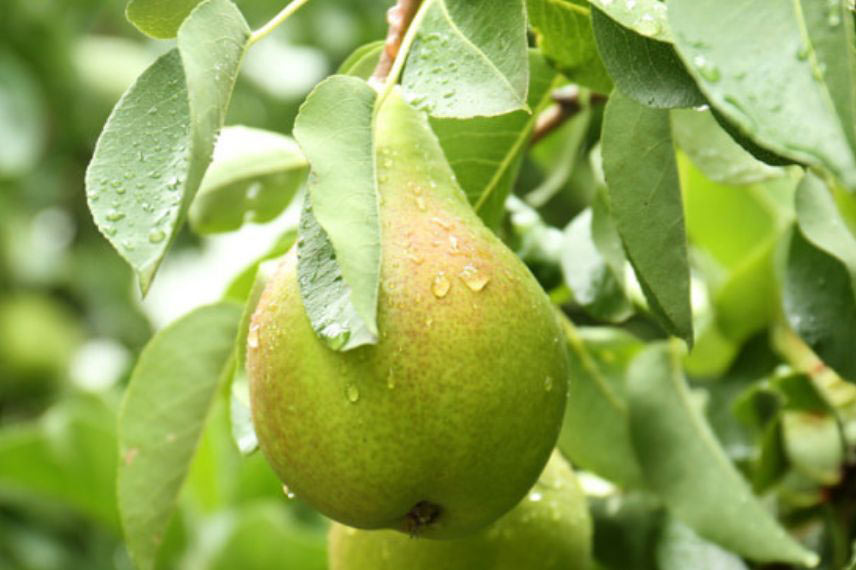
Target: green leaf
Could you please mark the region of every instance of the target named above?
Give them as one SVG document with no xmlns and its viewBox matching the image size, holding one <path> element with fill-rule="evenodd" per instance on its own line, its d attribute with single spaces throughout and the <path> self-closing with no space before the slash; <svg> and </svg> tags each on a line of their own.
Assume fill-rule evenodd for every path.
<svg viewBox="0 0 856 570">
<path fill-rule="evenodd" d="M 701 105 L 706 102 L 704 97 L 678 57 L 672 45 L 646 37 L 617 23 L 598 9 L 593 7 L 591 17 L 597 47 L 603 62 L 617 89 L 627 96 L 644 105 L 657 108 L 691 107 Z M 666 6 L 655 0 L 650 0 L 659 6 Z M 617 1 L 614 5 L 623 5 L 623 1 Z"/>
<path fill-rule="evenodd" d="M 464 118 L 476 116 L 492 116 L 527 108 L 526 100 L 529 81 L 526 30 L 526 16 L 523 0 L 507 0 L 491 3 L 472 2 L 468 0 L 425 0 L 412 24 L 417 27 L 415 40 L 410 49 L 402 78 L 405 99 L 412 105 L 434 116 Z"/>
<path fill-rule="evenodd" d="M 325 535 L 305 524 L 294 509 L 285 509 L 280 501 L 269 500 L 249 505 L 237 512 L 230 513 L 231 527 L 213 552 L 205 568 L 213 570 L 269 570 L 276 568 L 303 570 L 324 570 L 328 568 Z"/>
<path fill-rule="evenodd" d="M 236 230 L 246 222 L 263 223 L 274 219 L 288 204 L 308 174 L 308 164 L 297 144 L 291 138 L 274 132 L 241 126 L 232 126 L 222 129 L 215 148 L 212 161 L 205 175 L 189 212 L 190 224 L 197 233 L 212 233 Z"/>
<path fill-rule="evenodd" d="M 225 302 L 196 309 L 158 333 L 144 349 L 134 370 L 119 415 L 119 435 L 120 461 L 118 475 L 118 501 L 127 544 L 132 557 L 138 566 L 144 570 L 152 567 L 183 481 L 195 452 L 208 413 L 219 387 L 221 378 L 234 349 L 234 341 L 241 312 L 240 305 Z"/>
<path fill-rule="evenodd" d="M 842 2 L 823 2 L 809 1 L 749 3 L 738 0 L 709 3 L 692 0 L 670 0 L 668 15 L 677 50 L 711 104 L 741 131 L 762 146 L 791 159 L 828 168 L 851 190 L 856 190 L 856 138 L 854 122 L 854 83 L 856 60 L 853 48 L 853 21 Z"/>
<path fill-rule="evenodd" d="M 709 110 L 702 111 L 677 109 L 671 112 L 672 132 L 676 145 L 687 154 L 697 168 L 710 180 L 731 185 L 743 185 L 783 176 L 782 168 L 773 167 L 757 159 L 732 139 L 719 124 Z"/>
<path fill-rule="evenodd" d="M 787 247 L 787 258 L 784 272 L 783 295 L 785 313 L 791 326 L 824 362 L 849 381 L 856 381 L 856 356 L 852 348 L 852 333 L 856 326 L 856 238 L 848 229 L 836 206 L 833 196 L 818 178 L 808 173 L 797 189 L 796 204 L 799 226 L 794 229 Z"/>
<path fill-rule="evenodd" d="M 751 493 L 746 483 L 727 457 L 700 412 L 694 404 L 680 370 L 680 359 L 674 344 L 657 343 L 648 346 L 632 362 L 628 376 L 628 398 L 630 405 L 630 430 L 635 450 L 647 482 L 660 496 L 677 517 L 701 536 L 745 557 L 762 562 L 786 562 L 812 566 L 818 562 L 818 556 L 803 548 L 786 533 L 775 519 Z"/>
<path fill-rule="evenodd" d="M 26 64 L 15 56 L 13 51 L 6 49 L 0 53 L 0 178 L 13 177 L 26 173 L 35 165 L 41 154 L 45 143 L 48 128 L 43 96 L 36 78 Z"/>
<path fill-rule="evenodd" d="M 643 485 L 642 475 L 633 452 L 625 390 L 625 378 L 628 364 L 644 344 L 638 339 L 620 329 L 576 329 L 566 318 L 563 323 L 569 350 L 571 369 L 568 402 L 558 444 L 559 449 L 576 464 L 624 487 L 639 487 Z"/>
<path fill-rule="evenodd" d="M 166 39 L 175 37 L 182 23 L 201 0 L 129 0 L 126 9 L 126 18 L 142 32 L 152 37 L 160 39 Z"/>
<path fill-rule="evenodd" d="M 657 544 L 657 560 L 659 570 L 749 570 L 741 558 L 726 550 L 700 537 L 689 527 L 671 517 L 664 526 Z"/>
<path fill-rule="evenodd" d="M 647 493 L 633 492 L 632 493 L 612 494 L 605 497 L 589 497 L 590 508 L 594 524 L 593 548 L 596 561 L 606 570 L 659 570 L 656 560 L 656 544 L 667 515 L 659 500 Z"/>
<path fill-rule="evenodd" d="M 0 433 L 0 496 L 4 502 L 31 501 L 66 507 L 99 523 L 112 532 L 118 531 L 119 523 L 115 499 L 115 484 L 117 459 L 115 425 L 115 413 L 99 397 L 76 395 L 66 397 L 42 417 L 38 423 L 6 426 Z"/>
<path fill-rule="evenodd" d="M 612 82 L 598 54 L 592 30 L 589 5 L 571 0 L 526 0 L 530 24 L 536 34 L 536 42 L 543 56 L 551 61 L 572 81 L 604 94 L 609 93 L 612 88 Z"/>
<path fill-rule="evenodd" d="M 587 208 L 573 219 L 564 230 L 565 240 L 561 260 L 561 268 L 565 283 L 572 292 L 574 300 L 595 318 L 612 322 L 619 322 L 629 317 L 633 311 L 632 305 L 624 292 L 622 284 L 594 243 L 593 214 L 591 209 Z"/>
<path fill-rule="evenodd" d="M 231 428 L 232 437 L 239 451 L 245 455 L 253 453 L 258 447 L 258 442 L 251 416 L 249 380 L 246 368 L 246 357 L 247 345 L 252 316 L 265 287 L 278 266 L 279 260 L 272 259 L 267 261 L 257 263 L 253 283 L 245 303 L 238 328 L 238 333 L 235 340 L 235 357 L 234 370 L 230 385 L 229 417 Z"/>
<path fill-rule="evenodd" d="M 316 333 L 335 350 L 347 350 L 364 344 L 377 342 L 376 314 L 380 273 L 380 227 L 373 136 L 373 116 L 376 92 L 360 79 L 344 76 L 332 76 L 319 84 L 307 98 L 295 122 L 294 134 L 311 165 L 307 205 L 301 218 L 298 269 L 301 293 L 311 323 Z"/>
<path fill-rule="evenodd" d="M 352 52 L 338 68 L 337 74 L 354 76 L 362 79 L 367 80 L 371 77 L 383 51 L 385 44 L 385 40 L 379 40 L 362 45 Z"/>
<path fill-rule="evenodd" d="M 648 37 L 663 42 L 672 42 L 671 34 L 669 30 L 667 18 L 667 4 L 660 0 L 635 0 L 631 2 L 607 0 L 591 0 L 591 3 L 623 27 L 632 30 L 642 36 Z"/>
<path fill-rule="evenodd" d="M 179 29 L 178 46 L 159 59 L 132 85 L 115 106 L 98 141 L 86 174 L 88 204 L 99 229 L 136 272 L 143 292 L 147 291 L 159 264 L 178 232 L 210 160 L 216 135 L 220 128 L 249 34 L 249 28 L 237 8 L 228 0 L 205 0 Z"/>
<path fill-rule="evenodd" d="M 646 108 L 615 91 L 606 106 L 602 139 L 603 167 L 609 192 L 611 208 L 628 257 L 635 270 L 646 297 L 654 313 L 668 332 L 684 339 L 691 345 L 693 338 L 690 303 L 689 273 L 680 186 L 671 137 L 668 111 Z"/>
<path fill-rule="evenodd" d="M 550 101 L 550 91 L 556 80 L 556 74 L 536 52 L 532 51 L 530 55 L 530 83 L 527 103 L 532 112 L 518 111 L 494 117 L 463 119 L 450 119 L 434 118 L 429 121 L 455 174 L 469 201 L 488 226 L 496 227 L 504 212 L 504 204 L 516 178 L 539 111 Z"/>
</svg>

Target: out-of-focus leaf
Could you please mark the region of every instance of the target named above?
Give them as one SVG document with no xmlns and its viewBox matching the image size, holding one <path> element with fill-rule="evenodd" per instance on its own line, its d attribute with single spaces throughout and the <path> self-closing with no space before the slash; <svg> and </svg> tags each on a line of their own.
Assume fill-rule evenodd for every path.
<svg viewBox="0 0 856 570">
<path fill-rule="evenodd" d="M 625 294 L 621 283 L 595 245 L 593 234 L 593 215 L 591 209 L 586 209 L 571 221 L 565 229 L 565 242 L 562 253 L 561 266 L 565 281 L 572 293 L 575 301 L 594 317 L 605 321 L 618 322 L 624 320 L 632 314 L 633 308 Z"/>
<path fill-rule="evenodd" d="M 126 15 L 129 21 L 135 25 L 142 32 L 152 37 L 160 39 L 172 38 L 176 36 L 182 23 L 201 0 L 129 0 L 126 9 Z"/>
<path fill-rule="evenodd" d="M 737 570 L 749 570 L 741 558 L 715 544 L 701 538 L 689 527 L 674 519 L 669 519 L 662 530 L 657 546 L 657 560 L 659 570 Z"/>
<path fill-rule="evenodd" d="M 215 138 L 222 123 L 250 30 L 237 7 L 228 0 L 206 0 L 180 28 L 177 47 L 160 58 L 135 82 L 117 103 L 100 136 L 86 174 L 88 204 L 99 229 L 136 272 L 143 292 L 147 290 L 162 259 L 177 234 L 210 160 Z"/>
<path fill-rule="evenodd" d="M 213 157 L 189 212 L 189 220 L 194 230 L 200 233 L 212 233 L 236 230 L 246 222 L 262 223 L 274 219 L 289 203 L 308 174 L 308 164 L 297 144 L 291 138 L 274 132 L 241 126 L 231 126 L 223 129 L 218 138 Z"/>
<path fill-rule="evenodd" d="M 797 161 L 828 168 L 851 190 L 856 190 L 856 121 L 854 115 L 854 79 L 856 75 L 856 56 L 853 49 L 853 21 L 843 2 L 776 2 L 759 4 L 733 0 L 711 3 L 688 0 L 669 0 L 669 22 L 678 52 L 711 104 L 741 131 L 762 146 Z"/>
<path fill-rule="evenodd" d="M 412 24 L 417 27 L 416 38 L 410 49 L 402 78 L 405 100 L 435 117 L 455 117 L 492 116 L 528 108 L 526 103 L 529 78 L 526 32 L 526 14 L 523 0 L 506 0 L 496 3 L 466 2 L 443 0 L 425 0 Z"/>
<path fill-rule="evenodd" d="M 646 37 L 617 23 L 598 9 L 592 8 L 592 24 L 598 49 L 604 65 L 619 91 L 642 105 L 658 108 L 692 107 L 704 104 L 705 99 L 684 66 L 671 44 Z M 662 2 L 652 1 L 656 5 L 666 7 Z M 614 5 L 623 5 L 618 0 Z"/>
<path fill-rule="evenodd" d="M 152 567 L 183 481 L 199 440 L 208 413 L 234 346 L 234 341 L 241 312 L 240 306 L 226 302 L 195 310 L 158 333 L 145 348 L 133 373 L 119 416 L 119 440 L 118 503 L 129 551 L 140 569 L 148 569 Z"/>
<path fill-rule="evenodd" d="M 361 46 L 352 52 L 340 66 L 337 71 L 338 74 L 354 76 L 366 80 L 371 76 L 377 64 L 385 44 L 384 40 L 378 40 Z"/>
<path fill-rule="evenodd" d="M 101 35 L 88 35 L 79 39 L 75 46 L 73 55 L 75 67 L 87 91 L 96 93 L 112 103 L 122 95 L 140 74 L 154 62 L 155 54 L 149 51 L 141 42 L 121 37 Z"/>
<path fill-rule="evenodd" d="M 659 570 L 656 559 L 656 548 L 659 535 L 668 515 L 659 500 L 650 495 L 636 492 L 632 493 L 590 499 L 591 510 L 594 524 L 594 553 L 598 564 L 609 570 Z"/>
<path fill-rule="evenodd" d="M 105 403 L 95 396 L 71 396 L 47 412 L 37 424 L 6 427 L 0 431 L 0 496 L 14 503 L 22 499 L 34 502 L 67 507 L 96 521 L 112 531 L 118 531 L 119 525 L 114 492 L 117 460 L 115 426 L 115 414 Z"/>
<path fill-rule="evenodd" d="M 667 4 L 659 0 L 636 0 L 632 2 L 607 0 L 592 0 L 591 3 L 596 6 L 611 18 L 624 27 L 633 30 L 640 35 L 652 38 L 661 42 L 672 42 L 667 20 Z"/>
<path fill-rule="evenodd" d="M 671 112 L 672 131 L 675 142 L 689 157 L 697 168 L 710 180 L 729 185 L 743 185 L 781 176 L 783 169 L 771 166 L 757 159 L 733 140 L 722 128 L 709 110 L 677 109 Z"/>
<path fill-rule="evenodd" d="M 752 560 L 787 562 L 811 566 L 817 563 L 818 556 L 797 544 L 752 494 L 745 482 L 726 456 L 701 414 L 693 404 L 680 370 L 680 361 L 675 345 L 653 344 L 640 353 L 631 364 L 628 376 L 628 400 L 630 404 L 630 430 L 635 450 L 647 482 L 659 495 L 679 519 L 703 537 Z"/>
<path fill-rule="evenodd" d="M 24 62 L 7 49 L 0 52 L 0 178 L 12 177 L 24 174 L 32 168 L 39 158 L 45 143 L 48 125 L 44 105 L 44 98 L 36 78 Z"/>
<path fill-rule="evenodd" d="M 789 323 L 822 360 L 847 380 L 856 381 L 856 353 L 852 348 L 852 332 L 856 327 L 856 240 L 838 211 L 832 195 L 818 177 L 808 173 L 797 190 L 796 206 L 799 225 L 793 230 L 788 247 L 783 289 L 784 307 Z"/>
<path fill-rule="evenodd" d="M 225 299 L 231 299 L 240 302 L 244 302 L 249 298 L 260 264 L 266 261 L 280 256 L 287 252 L 294 244 L 297 238 L 297 234 L 296 229 L 285 231 L 267 251 L 258 259 L 254 261 L 236 276 L 232 280 L 223 295 Z"/>
<path fill-rule="evenodd" d="M 643 346 L 642 342 L 625 332 L 615 329 L 577 329 L 566 319 L 564 326 L 572 368 L 567 407 L 557 447 L 576 464 L 624 487 L 642 487 L 642 476 L 632 448 L 624 381 L 629 362 Z"/>
<path fill-rule="evenodd" d="M 364 344 L 377 342 L 376 316 L 380 267 L 380 234 L 373 126 L 376 92 L 362 80 L 346 76 L 332 76 L 318 85 L 303 104 L 295 123 L 294 134 L 311 165 L 309 191 L 301 220 L 298 270 L 301 294 L 314 331 L 335 350 L 347 350 Z"/>
<path fill-rule="evenodd" d="M 592 30 L 589 3 L 570 0 L 559 2 L 548 0 L 527 0 L 529 22 L 536 35 L 536 42 L 542 54 L 551 61 L 571 80 L 600 93 L 609 93 L 612 88 L 612 82 L 598 54 Z"/>
<path fill-rule="evenodd" d="M 830 486 L 840 482 L 844 448 L 838 423 L 833 415 L 796 411 L 787 411 L 782 414 L 782 424 L 784 447 L 790 461 L 796 469 L 820 484 Z"/>
<path fill-rule="evenodd" d="M 692 344 L 693 338 L 690 303 L 689 273 L 680 186 L 671 137 L 668 111 L 646 108 L 615 91 L 610 98 L 605 112 L 602 143 L 603 165 L 609 191 L 611 208 L 628 257 L 634 268 L 651 308 L 666 330 Z"/>
<path fill-rule="evenodd" d="M 232 570 L 239 568 L 246 570 L 269 570 L 273 568 L 293 568 L 297 570 L 327 570 L 327 553 L 325 536 L 323 532 L 307 526 L 296 517 L 293 509 L 288 509 L 273 500 L 249 506 L 233 514 L 233 525 L 221 544 L 211 555 L 209 569 L 214 570 Z"/>
<path fill-rule="evenodd" d="M 488 226 L 496 227 L 504 212 L 504 205 L 519 170 L 526 147 L 539 112 L 550 101 L 550 90 L 556 79 L 556 74 L 534 50 L 530 54 L 529 74 L 530 82 L 528 92 L 527 104 L 531 111 L 520 110 L 494 117 L 480 117 L 462 120 L 436 118 L 430 119 L 431 126 L 462 188 L 476 211 Z"/>
</svg>

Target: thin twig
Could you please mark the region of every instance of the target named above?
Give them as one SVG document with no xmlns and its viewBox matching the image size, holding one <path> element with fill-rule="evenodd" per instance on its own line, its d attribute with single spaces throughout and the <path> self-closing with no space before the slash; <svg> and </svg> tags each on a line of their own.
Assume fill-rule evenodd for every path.
<svg viewBox="0 0 856 570">
<path fill-rule="evenodd" d="M 421 0 L 398 0 L 396 4 L 387 11 L 387 19 L 389 26 L 384 48 L 379 61 L 370 80 L 371 84 L 377 87 L 381 86 L 385 83 L 401 47 L 402 41 L 419 7 Z"/>
<path fill-rule="evenodd" d="M 540 114 L 537 119 L 530 142 L 533 145 L 551 133 L 582 110 L 580 98 L 580 90 L 575 84 L 555 90 L 551 96 L 554 103 Z M 588 97 L 589 105 L 605 101 L 607 96 L 593 93 Z"/>
<path fill-rule="evenodd" d="M 252 33 L 247 44 L 252 45 L 270 33 L 301 7 L 310 0 L 292 0 L 289 4 L 282 9 L 276 16 L 260 28 Z"/>
</svg>

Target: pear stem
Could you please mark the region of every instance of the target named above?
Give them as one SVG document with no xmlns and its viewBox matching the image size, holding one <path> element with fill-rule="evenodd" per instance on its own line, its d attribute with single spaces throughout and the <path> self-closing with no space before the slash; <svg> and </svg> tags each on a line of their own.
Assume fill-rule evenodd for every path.
<svg viewBox="0 0 856 570">
<path fill-rule="evenodd" d="M 397 4 L 388 10 L 387 17 L 389 27 L 383 51 L 379 61 L 369 82 L 380 94 L 378 98 L 378 104 L 382 102 L 397 82 L 404 65 L 407 54 L 415 38 L 420 22 L 426 11 L 424 8 L 431 4 L 431 0 L 427 0 L 423 4 L 422 0 L 398 0 Z"/>
</svg>

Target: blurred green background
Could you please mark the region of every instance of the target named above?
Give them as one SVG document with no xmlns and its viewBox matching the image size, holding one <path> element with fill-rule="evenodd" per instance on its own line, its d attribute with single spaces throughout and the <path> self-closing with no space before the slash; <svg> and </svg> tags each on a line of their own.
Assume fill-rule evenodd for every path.
<svg viewBox="0 0 856 570">
<path fill-rule="evenodd" d="M 218 299 L 230 277 L 268 247 L 284 222 L 248 228 L 238 234 L 204 240 L 184 232 L 147 299 L 141 301 L 129 269 L 95 229 L 85 203 L 83 175 L 98 135 L 115 101 L 141 71 L 173 43 L 149 40 L 124 19 L 124 2 L 100 0 L 0 0 L 0 570 L 22 570 L 131 568 L 118 525 L 114 485 L 117 454 L 115 419 L 118 402 L 138 352 L 155 330 L 195 306 Z M 181 499 L 181 508 L 166 538 L 160 568 L 326 568 L 323 520 L 294 500 L 290 502 L 260 456 L 242 460 L 230 439 L 226 421 L 212 422 Z M 375 0 L 327 0 L 309 5 L 248 54 L 226 121 L 289 133 L 299 105 L 316 82 L 333 71 L 357 45 L 384 37 L 386 3 Z M 252 27 L 260 26 L 284 6 L 281 0 L 237 1 Z"/>
</svg>

